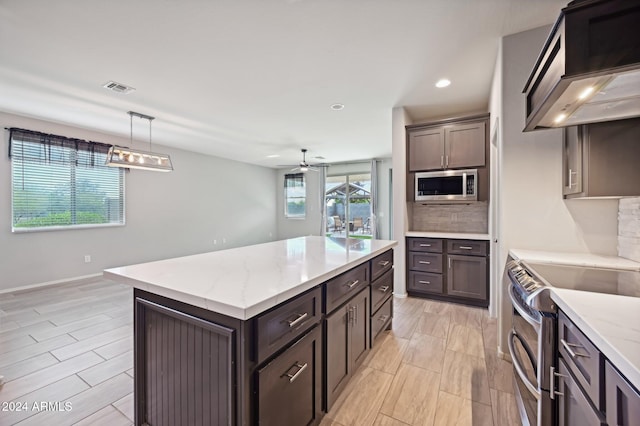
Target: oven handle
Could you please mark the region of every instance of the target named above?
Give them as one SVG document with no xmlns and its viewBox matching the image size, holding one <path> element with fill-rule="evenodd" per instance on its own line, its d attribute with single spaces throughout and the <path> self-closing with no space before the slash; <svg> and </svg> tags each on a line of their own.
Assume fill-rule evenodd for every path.
<svg viewBox="0 0 640 426">
<path fill-rule="evenodd" d="M 529 391 L 538 401 L 541 397 L 541 393 L 529 379 L 526 374 L 520 360 L 517 356 L 514 343 L 514 339 L 517 338 L 520 342 L 525 350 L 533 366 L 535 366 L 535 364 L 531 350 L 528 345 L 520 335 L 513 328 L 509 334 L 508 345 L 512 360 L 515 368 L 518 375 Z"/>
<path fill-rule="evenodd" d="M 536 331 L 538 335 L 540 334 L 541 322 L 532 317 L 521 307 L 519 303 L 516 299 L 514 294 L 515 290 L 513 283 L 510 282 L 508 292 L 512 305 L 518 312 L 529 324 L 533 326 Z"/>
</svg>

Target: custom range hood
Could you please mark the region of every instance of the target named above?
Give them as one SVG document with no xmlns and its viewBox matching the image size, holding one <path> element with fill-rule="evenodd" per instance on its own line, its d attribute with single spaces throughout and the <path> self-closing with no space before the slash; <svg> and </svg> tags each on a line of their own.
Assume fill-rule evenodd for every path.
<svg viewBox="0 0 640 426">
<path fill-rule="evenodd" d="M 622 119 L 640 116 L 640 0 L 575 0 L 562 10 L 537 60 L 524 89 L 526 96 L 526 131 Z"/>
</svg>

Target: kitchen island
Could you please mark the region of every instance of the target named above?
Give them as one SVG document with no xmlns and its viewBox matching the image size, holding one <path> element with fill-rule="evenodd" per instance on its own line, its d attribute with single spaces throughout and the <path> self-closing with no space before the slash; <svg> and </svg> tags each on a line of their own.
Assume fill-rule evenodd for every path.
<svg viewBox="0 0 640 426">
<path fill-rule="evenodd" d="M 197 419 L 203 424 L 262 424 L 302 424 L 317 423 L 345 386 L 381 331 L 390 327 L 392 317 L 393 251 L 396 241 L 314 237 L 292 239 L 105 270 L 104 277 L 134 287 L 135 359 L 135 425 L 192 424 Z"/>
</svg>

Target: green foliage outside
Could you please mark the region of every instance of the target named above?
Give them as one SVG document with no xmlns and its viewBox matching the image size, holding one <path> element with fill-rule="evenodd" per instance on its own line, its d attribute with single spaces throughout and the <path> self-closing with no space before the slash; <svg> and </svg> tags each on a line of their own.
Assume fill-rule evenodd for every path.
<svg viewBox="0 0 640 426">
<path fill-rule="evenodd" d="M 79 180 L 77 184 L 75 204 L 76 220 L 72 222 L 71 208 L 72 204 L 71 189 L 68 185 L 62 185 L 53 190 L 14 190 L 13 199 L 14 227 L 19 228 L 29 228 L 83 224 L 99 224 L 108 222 L 106 212 L 105 200 L 106 194 L 100 191 L 96 185 L 87 180 Z"/>
<path fill-rule="evenodd" d="M 50 214 L 46 216 L 28 219 L 15 224 L 15 227 L 29 228 L 36 227 L 59 226 L 72 225 L 71 216 L 71 212 L 67 211 L 68 212 Z M 76 224 L 95 224 L 106 223 L 107 221 L 104 215 L 98 213 L 86 212 L 78 212 L 76 215 Z"/>
</svg>

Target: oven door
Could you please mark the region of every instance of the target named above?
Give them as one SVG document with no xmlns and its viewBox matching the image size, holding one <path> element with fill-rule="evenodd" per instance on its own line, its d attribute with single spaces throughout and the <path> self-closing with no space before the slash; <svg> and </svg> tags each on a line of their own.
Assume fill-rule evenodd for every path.
<svg viewBox="0 0 640 426">
<path fill-rule="evenodd" d="M 537 379 L 538 365 L 537 351 L 538 347 L 538 335 L 541 323 L 524 311 L 514 298 L 514 289 L 512 284 L 509 284 L 509 293 L 514 309 L 512 323 L 512 328 L 509 334 L 508 345 L 515 372 L 514 377 L 514 389 L 523 425 L 538 426 L 538 402 L 541 397 L 541 390 Z"/>
<path fill-rule="evenodd" d="M 535 426 L 540 425 L 548 426 L 554 423 L 554 404 L 550 397 L 548 376 L 553 359 L 554 319 L 550 317 L 546 317 L 537 311 L 533 311 L 525 304 L 520 302 L 513 284 L 509 283 L 508 291 L 514 311 L 512 322 L 512 329 L 509 334 L 508 345 L 515 372 L 514 377 L 514 390 L 523 425 Z"/>
</svg>

